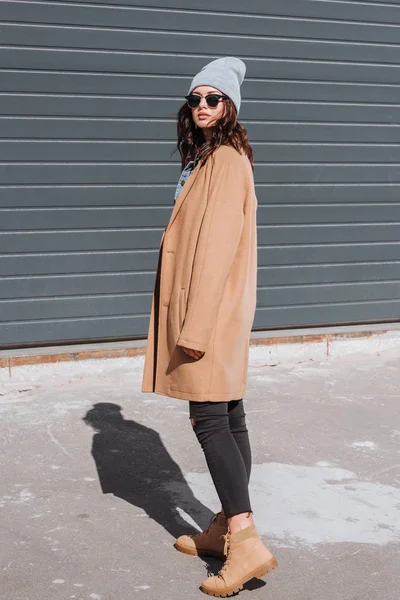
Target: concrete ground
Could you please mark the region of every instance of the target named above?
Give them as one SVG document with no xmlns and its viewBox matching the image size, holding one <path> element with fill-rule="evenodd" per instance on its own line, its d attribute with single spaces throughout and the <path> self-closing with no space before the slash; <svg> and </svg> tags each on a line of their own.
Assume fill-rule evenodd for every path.
<svg viewBox="0 0 400 600">
<path fill-rule="evenodd" d="M 102 369 L 108 361 L 97 361 L 91 375 L 72 375 L 4 381 L 0 386 L 1 509 L 0 596 L 5 600 L 108 600 L 155 599 L 178 600 L 204 598 L 198 586 L 208 573 L 216 573 L 220 567 L 218 559 L 203 560 L 178 553 L 171 544 L 177 535 L 206 525 L 219 505 L 200 449 L 188 422 L 187 402 L 140 392 L 143 357 L 113 362 L 113 369 Z M 399 565 L 400 535 L 400 347 L 373 354 L 358 354 L 316 361 L 267 365 L 259 351 L 251 362 L 245 402 L 254 458 L 251 486 L 253 506 L 258 529 L 280 563 L 279 569 L 264 580 L 252 580 L 239 595 L 244 599 L 307 600 L 399 600 L 400 583 Z"/>
</svg>

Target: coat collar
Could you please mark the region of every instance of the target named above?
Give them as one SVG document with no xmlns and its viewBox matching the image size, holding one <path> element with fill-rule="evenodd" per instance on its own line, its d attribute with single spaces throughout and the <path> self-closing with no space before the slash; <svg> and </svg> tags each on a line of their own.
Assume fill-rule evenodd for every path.
<svg viewBox="0 0 400 600">
<path fill-rule="evenodd" d="M 201 164 L 199 160 L 196 165 L 186 181 L 177 198 L 171 214 L 170 219 L 165 231 L 168 231 L 176 217 L 188 194 L 195 181 L 200 170 Z"/>
</svg>

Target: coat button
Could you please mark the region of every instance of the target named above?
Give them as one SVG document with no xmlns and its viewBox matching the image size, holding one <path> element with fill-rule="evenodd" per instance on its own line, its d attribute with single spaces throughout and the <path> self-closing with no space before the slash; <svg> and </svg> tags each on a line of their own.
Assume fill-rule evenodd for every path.
<svg viewBox="0 0 400 600">
<path fill-rule="evenodd" d="M 185 180 L 182 180 L 181 182 L 181 186 L 183 186 L 185 184 Z"/>
</svg>

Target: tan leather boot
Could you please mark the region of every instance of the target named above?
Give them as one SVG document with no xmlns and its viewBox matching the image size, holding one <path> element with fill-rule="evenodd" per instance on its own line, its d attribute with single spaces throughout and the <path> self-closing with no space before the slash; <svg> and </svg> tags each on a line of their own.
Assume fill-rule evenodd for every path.
<svg viewBox="0 0 400 600">
<path fill-rule="evenodd" d="M 221 513 L 217 513 L 211 520 L 207 529 L 199 534 L 191 535 L 184 535 L 179 537 L 176 541 L 174 545 L 177 550 L 190 555 L 197 556 L 212 555 L 225 561 L 224 547 L 225 547 L 225 536 L 228 531 L 227 519 Z"/>
<path fill-rule="evenodd" d="M 226 558 L 224 565 L 217 576 L 207 578 L 201 585 L 201 590 L 210 595 L 218 597 L 227 597 L 241 590 L 246 582 L 254 578 L 260 578 L 268 574 L 278 566 L 277 562 L 260 538 L 254 524 L 234 534 L 227 533 L 225 537 L 226 542 L 225 546 Z"/>
</svg>

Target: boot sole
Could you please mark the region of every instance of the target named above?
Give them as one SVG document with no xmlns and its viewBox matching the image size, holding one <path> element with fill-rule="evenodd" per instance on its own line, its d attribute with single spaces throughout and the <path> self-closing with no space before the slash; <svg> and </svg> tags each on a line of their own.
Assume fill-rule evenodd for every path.
<svg viewBox="0 0 400 600">
<path fill-rule="evenodd" d="M 205 556 L 212 556 L 221 560 L 221 561 L 225 561 L 225 555 L 211 550 L 200 550 L 189 548 L 182 546 L 175 541 L 174 546 L 178 551 L 191 556 L 196 556 L 200 557 Z"/>
<path fill-rule="evenodd" d="M 234 586 L 229 587 L 224 590 L 216 591 L 212 591 L 200 586 L 201 591 L 209 595 L 216 597 L 223 597 L 223 598 L 231 596 L 236 593 L 237 593 L 243 589 L 244 584 L 254 578 L 259 579 L 267 575 L 277 568 L 278 564 L 275 558 L 273 558 L 267 563 L 258 568 L 241 580 Z"/>
</svg>

